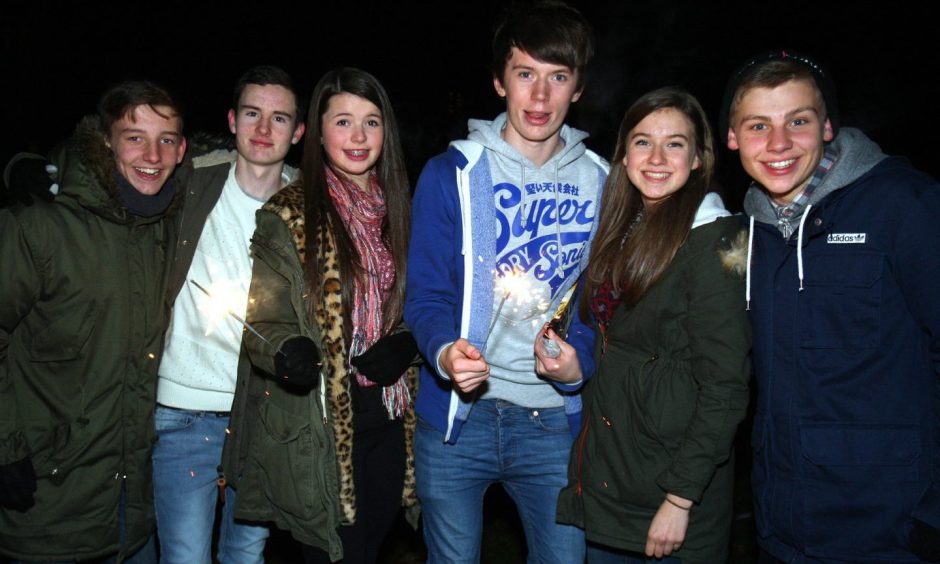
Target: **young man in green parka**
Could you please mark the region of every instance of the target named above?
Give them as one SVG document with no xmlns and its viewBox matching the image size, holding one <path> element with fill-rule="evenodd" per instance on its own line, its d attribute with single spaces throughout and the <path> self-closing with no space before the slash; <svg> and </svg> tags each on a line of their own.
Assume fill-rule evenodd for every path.
<svg viewBox="0 0 940 564">
<path fill-rule="evenodd" d="M 157 360 L 166 323 L 166 263 L 172 240 L 168 218 L 178 191 L 171 177 L 186 151 L 180 114 L 170 94 L 150 82 L 124 82 L 106 92 L 99 102 L 98 115 L 81 121 L 71 141 L 53 156 L 60 191 L 54 201 L 0 210 L 0 296 L 0 472 L 0 553 L 15 559 L 53 561 L 114 559 L 130 562 L 155 562 L 153 500 L 150 461 Z"/>
</svg>

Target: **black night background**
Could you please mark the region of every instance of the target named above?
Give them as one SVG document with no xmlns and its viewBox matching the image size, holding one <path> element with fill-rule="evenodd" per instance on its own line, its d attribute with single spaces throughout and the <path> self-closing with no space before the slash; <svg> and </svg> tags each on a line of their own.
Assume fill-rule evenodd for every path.
<svg viewBox="0 0 940 564">
<path fill-rule="evenodd" d="M 164 85 L 183 103 L 186 134 L 201 131 L 227 135 L 226 114 L 231 105 L 231 88 L 241 72 L 256 64 L 275 64 L 289 71 L 307 95 L 322 73 L 338 65 L 358 66 L 376 75 L 387 88 L 397 113 L 412 184 L 427 159 L 445 149 L 448 140 L 465 137 L 467 118 L 493 118 L 504 106 L 493 90 L 489 68 L 491 23 L 505 3 L 496 0 L 395 2 L 374 0 L 282 3 L 278 2 L 86 2 L 43 0 L 21 3 L 17 0 L 4 6 L 0 18 L 0 55 L 5 133 L 0 142 L 0 167 L 17 151 L 45 152 L 65 139 L 82 116 L 93 111 L 98 97 L 108 86 L 127 78 L 147 78 Z M 597 53 L 582 99 L 574 106 L 567 123 L 589 132 L 588 146 L 609 158 L 622 113 L 641 93 L 665 85 L 683 86 L 699 98 L 716 126 L 725 82 L 734 68 L 754 53 L 784 46 L 815 56 L 828 66 L 836 82 L 843 125 L 861 128 L 889 154 L 906 155 L 916 167 L 940 178 L 939 48 L 936 3 L 927 2 L 887 2 L 647 0 L 572 1 L 595 26 Z M 747 181 L 734 154 L 726 149 L 719 134 L 718 173 L 728 208 L 739 211 Z M 509 523 L 506 534 L 519 536 L 514 547 L 484 550 L 484 562 L 514 562 L 525 555 L 520 527 Z M 272 562 L 292 561 L 288 538 L 277 534 L 269 547 Z M 402 526 L 402 543 L 393 562 L 414 562 L 404 555 L 421 543 Z M 735 543 L 744 543 L 732 562 L 749 562 L 747 534 L 751 530 L 737 525 Z M 739 509 L 748 512 L 746 467 L 742 466 Z M 739 463 L 748 459 L 747 443 L 741 440 L 738 452 Z M 288 160 L 296 165 L 301 151 L 295 147 Z M 497 512 L 512 506 L 496 501 Z"/>
<path fill-rule="evenodd" d="M 489 69 L 489 43 L 492 20 L 505 3 L 494 0 L 470 2 L 325 1 L 305 3 L 253 2 L 83 3 L 45 0 L 6 8 L 0 24 L 0 76 L 4 77 L 6 133 L 0 145 L 0 162 L 21 150 L 44 152 L 63 139 L 109 85 L 126 78 L 149 78 L 168 87 L 183 103 L 187 130 L 227 134 L 225 115 L 231 104 L 231 86 L 242 71 L 255 64 L 270 63 L 287 68 L 307 93 L 322 73 L 338 65 L 358 66 L 375 74 L 387 87 L 397 113 L 413 183 L 425 160 L 444 149 L 448 140 L 465 136 L 467 117 L 491 118 L 501 110 L 501 101 L 493 91 Z M 725 81 L 735 67 L 754 53 L 784 46 L 814 55 L 827 65 L 837 82 L 843 124 L 862 128 L 889 154 L 904 154 L 918 167 L 940 177 L 936 137 L 940 118 L 934 108 L 940 92 L 935 76 L 940 67 L 940 51 L 935 47 L 938 9 L 925 2 L 714 2 L 681 0 L 646 2 L 605 0 L 575 3 L 595 26 L 598 52 L 581 101 L 575 105 L 568 123 L 592 133 L 587 145 L 605 157 L 612 153 L 618 124 L 627 106 L 642 93 L 667 84 L 685 87 L 698 97 L 716 125 Z M 737 210 L 746 182 L 735 155 L 721 148 L 718 172 L 730 207 Z M 297 148 L 289 160 L 298 160 Z"/>
</svg>

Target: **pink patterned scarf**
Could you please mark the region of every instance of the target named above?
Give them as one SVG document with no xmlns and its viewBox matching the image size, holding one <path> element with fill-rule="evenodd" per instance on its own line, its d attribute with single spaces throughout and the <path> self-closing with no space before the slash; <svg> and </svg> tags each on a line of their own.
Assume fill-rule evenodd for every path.
<svg viewBox="0 0 940 564">
<path fill-rule="evenodd" d="M 348 344 L 349 358 L 363 353 L 393 328 L 382 326 L 382 314 L 396 279 L 394 260 L 382 237 L 382 223 L 387 211 L 382 188 L 377 182 L 374 170 L 368 175 L 368 190 L 361 189 L 356 183 L 327 166 L 326 174 L 330 195 L 340 217 L 361 259 L 365 277 L 354 277 L 353 306 L 350 317 L 352 322 L 352 342 Z M 403 375 L 395 384 L 383 389 L 383 402 L 391 417 L 402 418 L 410 402 L 410 398 Z M 356 370 L 347 360 L 347 370 L 349 374 L 355 374 L 358 385 L 365 387 L 377 385 Z"/>
</svg>

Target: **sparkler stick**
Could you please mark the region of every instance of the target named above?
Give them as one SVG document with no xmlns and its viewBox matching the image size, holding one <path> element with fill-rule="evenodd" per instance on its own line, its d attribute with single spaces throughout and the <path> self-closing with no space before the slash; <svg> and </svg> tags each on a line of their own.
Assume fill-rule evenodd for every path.
<svg viewBox="0 0 940 564">
<path fill-rule="evenodd" d="M 497 322 L 501 313 L 503 306 L 511 294 L 511 290 L 507 289 L 504 294 L 501 300 L 484 339 L 484 349 L 489 337 Z"/>
<path fill-rule="evenodd" d="M 503 289 L 503 294 L 484 339 L 484 348 L 498 320 L 505 304 L 510 297 L 515 295 L 518 304 L 520 305 L 525 301 L 532 300 L 530 284 L 524 277 L 526 273 L 516 265 L 512 271 L 503 276 L 497 278 L 496 287 Z"/>
<path fill-rule="evenodd" d="M 273 348 L 274 346 L 271 342 L 260 333 L 249 323 L 233 311 L 228 307 L 226 307 L 226 312 L 237 321 L 245 328 L 265 343 Z M 190 282 L 212 300 L 216 298 L 205 288 L 193 279 L 190 279 Z"/>
</svg>

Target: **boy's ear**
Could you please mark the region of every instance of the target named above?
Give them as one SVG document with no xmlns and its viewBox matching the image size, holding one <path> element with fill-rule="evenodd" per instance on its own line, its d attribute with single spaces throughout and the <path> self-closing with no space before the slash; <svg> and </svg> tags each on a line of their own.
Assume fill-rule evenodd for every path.
<svg viewBox="0 0 940 564">
<path fill-rule="evenodd" d="M 506 98 L 506 91 L 502 84 L 500 78 L 494 74 L 493 78 L 493 82 L 494 88 L 499 96 L 502 98 Z"/>
<path fill-rule="evenodd" d="M 230 109 L 227 115 L 227 119 L 230 131 L 232 134 L 236 134 L 236 118 L 234 109 Z"/>
<path fill-rule="evenodd" d="M 732 127 L 729 126 L 727 134 L 727 145 L 729 149 L 733 151 L 739 149 L 739 146 L 736 137 L 735 133 Z"/>
</svg>

